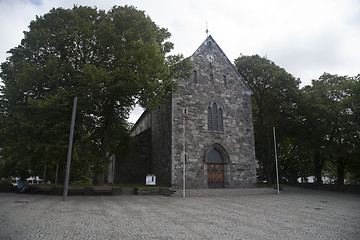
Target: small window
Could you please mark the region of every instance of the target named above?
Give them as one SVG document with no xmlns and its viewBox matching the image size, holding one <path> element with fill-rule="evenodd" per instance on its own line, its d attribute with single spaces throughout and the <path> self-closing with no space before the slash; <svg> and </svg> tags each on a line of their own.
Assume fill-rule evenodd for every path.
<svg viewBox="0 0 360 240">
<path fill-rule="evenodd" d="M 223 75 L 223 83 L 225 87 L 227 84 L 227 80 L 226 75 Z"/>
<path fill-rule="evenodd" d="M 210 76 L 210 80 L 214 80 L 214 75 L 212 74 L 208 75 Z"/>
<path fill-rule="evenodd" d="M 207 42 L 208 47 L 212 47 L 212 42 L 210 41 Z"/>
<path fill-rule="evenodd" d="M 193 71 L 193 79 L 194 83 L 197 83 L 197 71 Z"/>
</svg>

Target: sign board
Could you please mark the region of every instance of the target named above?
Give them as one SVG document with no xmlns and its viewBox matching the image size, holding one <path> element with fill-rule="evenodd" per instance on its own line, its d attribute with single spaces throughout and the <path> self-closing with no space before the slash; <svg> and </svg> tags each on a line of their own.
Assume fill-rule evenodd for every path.
<svg viewBox="0 0 360 240">
<path fill-rule="evenodd" d="M 146 177 L 146 185 L 156 185 L 156 177 L 157 176 L 153 175 L 148 174 Z"/>
</svg>

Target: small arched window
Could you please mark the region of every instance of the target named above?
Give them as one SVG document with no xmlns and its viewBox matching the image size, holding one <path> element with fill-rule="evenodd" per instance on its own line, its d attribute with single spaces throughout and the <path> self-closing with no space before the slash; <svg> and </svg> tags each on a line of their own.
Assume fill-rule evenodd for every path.
<svg viewBox="0 0 360 240">
<path fill-rule="evenodd" d="M 208 130 L 211 131 L 224 131 L 223 120 L 223 111 L 221 107 L 217 107 L 219 106 L 215 103 L 214 103 L 210 106 L 208 106 Z"/>
<path fill-rule="evenodd" d="M 197 72 L 195 69 L 193 72 L 193 79 L 194 83 L 197 83 Z"/>
</svg>

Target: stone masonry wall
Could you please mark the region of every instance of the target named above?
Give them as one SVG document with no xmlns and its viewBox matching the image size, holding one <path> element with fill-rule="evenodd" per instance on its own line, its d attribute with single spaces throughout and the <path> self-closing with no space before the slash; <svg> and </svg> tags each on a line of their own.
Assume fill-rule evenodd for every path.
<svg viewBox="0 0 360 240">
<path fill-rule="evenodd" d="M 167 101 L 164 105 L 160 107 L 156 110 L 151 112 L 151 140 L 152 144 L 151 153 L 151 173 L 156 175 L 157 185 L 166 186 L 171 186 L 171 130 L 172 126 L 171 115 L 171 107 L 170 103 L 171 96 L 168 96 Z"/>
<path fill-rule="evenodd" d="M 179 88 L 172 98 L 172 168 L 172 186 L 180 188 L 182 184 L 183 168 L 181 155 L 183 147 L 183 117 L 187 120 L 185 124 L 186 132 L 186 188 L 207 188 L 207 167 L 205 153 L 214 146 L 221 145 L 226 151 L 230 160 L 225 165 L 225 187 L 253 187 L 256 183 L 256 167 L 251 102 L 251 91 L 217 44 L 210 36 L 191 57 L 193 64 L 193 70 L 196 75 L 186 79 L 178 79 Z M 214 102 L 223 109 L 223 131 L 208 131 L 207 108 Z M 215 55 L 215 62 L 211 63 L 205 61 L 205 55 L 210 52 Z M 185 107 L 188 113 L 184 116 L 183 111 Z"/>
</svg>

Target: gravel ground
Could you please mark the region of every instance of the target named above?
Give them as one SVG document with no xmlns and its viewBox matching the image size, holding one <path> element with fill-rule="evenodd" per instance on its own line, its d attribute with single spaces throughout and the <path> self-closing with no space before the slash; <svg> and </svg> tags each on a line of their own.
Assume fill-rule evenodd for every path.
<svg viewBox="0 0 360 240">
<path fill-rule="evenodd" d="M 65 203 L 60 196 L 32 195 L 26 194 L 0 193 L 0 239 L 152 239 L 360 239 L 360 195 L 294 188 L 286 188 L 279 195 L 271 194 L 240 196 L 204 197 L 193 197 L 185 198 L 157 196 L 69 196 Z"/>
</svg>

